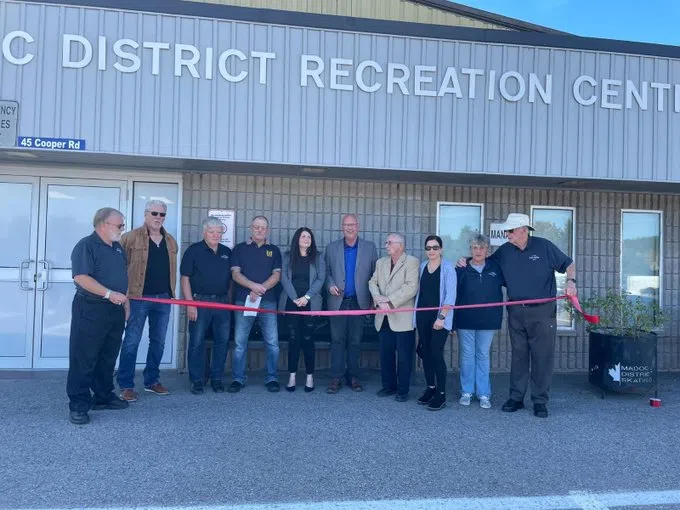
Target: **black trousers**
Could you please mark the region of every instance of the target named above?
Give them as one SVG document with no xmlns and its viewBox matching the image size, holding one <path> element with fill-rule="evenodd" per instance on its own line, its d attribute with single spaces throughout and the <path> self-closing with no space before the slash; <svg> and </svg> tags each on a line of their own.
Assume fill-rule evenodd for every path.
<svg viewBox="0 0 680 510">
<path fill-rule="evenodd" d="M 387 318 L 385 317 L 379 331 L 380 347 L 380 357 L 382 385 L 383 389 L 395 390 L 401 395 L 407 395 L 409 392 L 415 346 L 415 331 L 396 332 L 391 329 Z"/>
<path fill-rule="evenodd" d="M 306 372 L 309 376 L 314 373 L 315 365 L 315 347 L 312 335 L 312 331 L 314 323 L 312 317 L 306 316 L 291 315 L 286 318 L 289 337 L 288 364 L 288 371 L 291 373 L 296 373 L 298 369 L 300 353 L 301 349 L 303 352 Z"/>
<path fill-rule="evenodd" d="M 445 329 L 437 330 L 431 328 L 436 320 L 436 315 L 428 316 L 420 311 L 416 317 L 419 341 L 422 351 L 423 368 L 427 385 L 431 387 L 435 386 L 439 392 L 446 392 L 446 383 L 447 369 L 443 351 L 450 332 L 451 331 Z"/>
<path fill-rule="evenodd" d="M 361 348 L 361 343 L 365 321 L 365 315 L 355 316 L 333 316 L 329 317 L 331 336 L 331 347 L 330 352 L 332 377 L 341 379 L 345 377 L 349 385 L 352 377 L 358 377 Z M 356 298 L 344 299 L 339 310 L 359 310 L 360 308 Z"/>
<path fill-rule="evenodd" d="M 69 368 L 67 380 L 67 392 L 70 402 L 69 406 L 72 411 L 88 412 L 93 404 L 108 402 L 115 398 L 113 376 L 116 360 L 120 350 L 125 324 L 125 312 L 123 306 L 113 304 L 106 300 L 76 294 L 73 300 L 70 335 L 69 354 Z"/>
<path fill-rule="evenodd" d="M 517 401 L 522 401 L 527 391 L 529 381 L 531 381 L 531 399 L 534 404 L 544 404 L 548 403 L 554 364 L 554 350 L 556 335 L 556 306 L 554 302 L 532 306 L 517 305 L 508 307 L 508 327 L 512 352 L 510 382 L 510 398 Z"/>
</svg>

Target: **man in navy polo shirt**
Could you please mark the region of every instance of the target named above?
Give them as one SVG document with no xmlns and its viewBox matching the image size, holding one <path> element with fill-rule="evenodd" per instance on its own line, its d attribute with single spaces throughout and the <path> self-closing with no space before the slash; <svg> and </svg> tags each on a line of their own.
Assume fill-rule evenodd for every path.
<svg viewBox="0 0 680 510">
<path fill-rule="evenodd" d="M 531 379 L 531 398 L 534 405 L 534 416 L 548 417 L 547 405 L 554 366 L 554 350 L 556 334 L 556 301 L 542 304 L 516 305 L 507 307 L 509 333 L 512 351 L 509 398 L 501 409 L 505 412 L 514 412 L 524 407 L 524 398 Z M 509 301 L 555 298 L 557 289 L 554 271 L 567 274 L 567 295 L 576 295 L 575 263 L 549 240 L 529 235 L 529 230 L 533 231 L 528 214 L 510 213 L 502 227 L 508 242 L 498 248 L 491 257 L 500 265 L 505 279 Z M 460 267 L 465 265 L 464 257 L 457 262 Z"/>
<path fill-rule="evenodd" d="M 72 274 L 76 289 L 72 305 L 69 353 L 69 368 L 67 382 L 67 392 L 70 402 L 70 421 L 81 426 L 90 422 L 88 413 L 89 409 L 125 409 L 129 404 L 114 393 L 113 374 L 129 309 L 126 293 L 128 289 L 127 260 L 120 241 L 125 226 L 123 214 L 115 209 L 106 207 L 98 210 L 93 219 L 94 232 L 78 242 L 71 253 Z"/>
<path fill-rule="evenodd" d="M 180 267 L 182 292 L 185 300 L 207 301 L 227 304 L 231 275 L 231 250 L 220 242 L 225 227 L 218 217 L 209 217 L 202 222 L 203 240 L 193 244 L 185 251 Z M 214 392 L 221 393 L 225 390 L 222 381 L 225 369 L 231 320 L 231 311 L 188 306 L 189 331 L 188 366 L 192 393 L 198 395 L 204 392 L 203 387 L 205 356 L 205 341 L 206 333 L 210 328 L 213 341 L 210 382 Z"/>
<path fill-rule="evenodd" d="M 268 219 L 263 216 L 256 216 L 251 223 L 251 240 L 235 245 L 231 269 L 235 287 L 234 303 L 237 305 L 270 310 L 277 310 L 277 298 L 274 289 L 280 279 L 282 264 L 282 258 L 279 248 L 267 242 L 269 227 Z M 228 392 L 235 393 L 241 390 L 245 384 L 245 359 L 249 335 L 256 318 L 262 333 L 266 348 L 266 372 L 265 385 L 270 392 L 278 392 L 280 388 L 278 381 L 277 367 L 279 351 L 277 317 L 276 313 L 259 313 L 253 315 L 240 311 L 235 311 L 235 346 L 232 363 L 233 380 Z"/>
</svg>

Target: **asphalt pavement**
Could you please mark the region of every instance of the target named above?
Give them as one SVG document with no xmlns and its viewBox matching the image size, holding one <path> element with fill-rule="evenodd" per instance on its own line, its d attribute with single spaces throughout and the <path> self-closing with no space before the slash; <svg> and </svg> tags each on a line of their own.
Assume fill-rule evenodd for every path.
<svg viewBox="0 0 680 510">
<path fill-rule="evenodd" d="M 368 373 L 363 394 L 344 388 L 335 396 L 324 393 L 329 374 L 316 374 L 316 392 L 303 393 L 304 373 L 294 394 L 282 390 L 287 378 L 283 373 L 281 393 L 268 393 L 256 373 L 240 393 L 191 395 L 186 375 L 173 371 L 162 373 L 162 382 L 173 392 L 169 397 L 142 393 L 139 401 L 122 411 L 91 411 L 92 421 L 87 427 L 69 424 L 64 372 L 0 372 L 0 508 L 117 508 L 245 505 L 274 509 L 274 502 L 289 507 L 322 508 L 330 502 L 346 502 L 349 508 L 364 508 L 367 501 L 459 501 L 465 498 L 505 501 L 569 495 L 582 501 L 573 508 L 607 508 L 589 503 L 589 495 L 680 490 L 680 374 L 660 375 L 661 408 L 651 408 L 647 396 L 610 394 L 601 400 L 599 391 L 590 386 L 584 373 L 555 375 L 548 419 L 534 418 L 528 397 L 528 408 L 511 414 L 499 410 L 507 395 L 507 374 L 493 375 L 493 409 L 482 410 L 476 401 L 468 408 L 457 404 L 458 382 L 451 375 L 448 407 L 431 413 L 414 402 L 422 390 L 421 375 L 406 404 L 374 395 L 381 383 L 378 372 Z M 656 508 L 680 508 L 680 500 Z M 440 508 L 467 508 L 451 504 Z"/>
</svg>

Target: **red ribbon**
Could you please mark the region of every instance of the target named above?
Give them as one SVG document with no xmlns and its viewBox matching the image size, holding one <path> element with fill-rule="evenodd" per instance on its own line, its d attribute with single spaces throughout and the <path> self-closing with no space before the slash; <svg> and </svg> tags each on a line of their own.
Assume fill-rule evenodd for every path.
<svg viewBox="0 0 680 510">
<path fill-rule="evenodd" d="M 330 311 L 281 311 L 269 309 L 262 309 L 244 306 L 204 301 L 144 297 L 132 297 L 128 299 L 143 301 L 200 308 L 239 311 L 248 311 L 252 312 L 288 315 L 330 316 L 349 315 L 353 316 L 424 311 L 434 311 L 442 309 L 465 309 L 534 304 L 542 304 L 564 299 L 569 299 L 576 310 L 581 313 L 586 321 L 595 324 L 599 323 L 599 317 L 595 315 L 589 315 L 584 313 L 576 296 L 561 295 L 553 298 L 548 298 L 514 301 L 499 302 L 465 305 L 445 305 L 441 307 L 409 308 L 398 308 L 387 310 L 377 309 Z"/>
</svg>

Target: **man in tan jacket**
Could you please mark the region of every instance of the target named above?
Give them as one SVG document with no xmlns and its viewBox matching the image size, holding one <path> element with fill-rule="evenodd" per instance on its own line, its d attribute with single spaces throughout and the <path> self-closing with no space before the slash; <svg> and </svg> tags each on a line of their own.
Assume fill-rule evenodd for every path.
<svg viewBox="0 0 680 510">
<path fill-rule="evenodd" d="M 175 294 L 178 246 L 176 240 L 162 227 L 168 210 L 166 204 L 159 200 L 151 200 L 145 205 L 144 224 L 124 235 L 120 241 L 128 260 L 128 297 L 141 297 L 172 298 Z M 163 355 L 171 305 L 132 300 L 130 304 L 130 312 L 121 349 L 117 381 L 121 391 L 121 398 L 129 402 L 135 402 L 138 396 L 134 389 L 134 380 L 137 354 L 147 317 L 149 321 L 149 344 L 144 375 L 144 390 L 159 395 L 168 395 L 169 391 L 160 383 L 159 367 Z"/>
<path fill-rule="evenodd" d="M 398 312 L 386 314 L 375 314 L 375 326 L 380 338 L 380 356 L 382 383 L 382 389 L 377 393 L 380 398 L 396 394 L 395 401 L 404 402 L 408 399 L 410 380 L 413 362 L 415 342 L 415 331 L 413 325 L 413 312 Z M 369 289 L 377 309 L 384 310 L 399 308 L 413 308 L 418 289 L 419 269 L 419 260 L 405 253 L 405 242 L 402 234 L 390 233 L 387 238 L 385 245 L 388 256 L 378 259 L 375 271 L 369 282 Z"/>
</svg>

